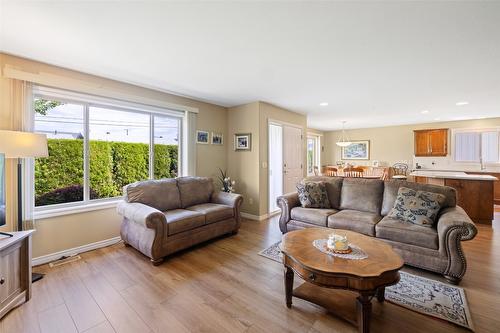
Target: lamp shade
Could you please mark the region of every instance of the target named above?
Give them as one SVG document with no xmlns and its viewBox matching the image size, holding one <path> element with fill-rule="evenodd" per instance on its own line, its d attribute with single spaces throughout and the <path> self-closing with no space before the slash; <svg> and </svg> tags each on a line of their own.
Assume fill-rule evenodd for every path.
<svg viewBox="0 0 500 333">
<path fill-rule="evenodd" d="M 38 157 L 47 157 L 48 155 L 47 138 L 45 134 L 40 134 L 20 131 L 0 130 L 0 153 L 4 153 L 6 158 L 15 158 Z"/>
</svg>

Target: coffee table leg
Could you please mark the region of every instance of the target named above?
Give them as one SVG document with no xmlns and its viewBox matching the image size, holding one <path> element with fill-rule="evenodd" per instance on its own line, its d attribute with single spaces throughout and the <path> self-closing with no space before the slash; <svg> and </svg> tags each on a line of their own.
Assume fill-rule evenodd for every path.
<svg viewBox="0 0 500 333">
<path fill-rule="evenodd" d="M 358 332 L 363 333 L 368 333 L 370 330 L 370 323 L 372 307 L 370 296 L 366 294 L 361 294 L 357 299 L 357 314 Z"/>
<path fill-rule="evenodd" d="M 285 266 L 284 277 L 285 290 L 286 300 L 286 306 L 291 309 L 292 301 L 293 285 L 294 277 L 294 273 L 292 269 L 288 267 Z"/>
<path fill-rule="evenodd" d="M 376 293 L 376 297 L 379 303 L 380 302 L 384 302 L 385 298 L 385 287 L 381 287 L 379 288 L 378 288 Z"/>
</svg>

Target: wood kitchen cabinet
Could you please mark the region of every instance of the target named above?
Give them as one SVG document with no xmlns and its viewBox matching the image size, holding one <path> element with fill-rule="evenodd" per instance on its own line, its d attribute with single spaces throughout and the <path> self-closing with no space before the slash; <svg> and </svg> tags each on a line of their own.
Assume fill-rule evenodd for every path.
<svg viewBox="0 0 500 333">
<path fill-rule="evenodd" d="M 490 181 L 463 179 L 451 179 L 417 176 L 409 179 L 419 183 L 450 186 L 456 189 L 457 193 L 457 205 L 463 208 L 469 217 L 476 223 L 487 224 L 491 225 L 494 215 L 494 196 L 493 192 L 494 181 Z"/>
<path fill-rule="evenodd" d="M 415 156 L 446 156 L 448 153 L 448 129 L 428 129 L 424 130 L 414 130 Z"/>
</svg>

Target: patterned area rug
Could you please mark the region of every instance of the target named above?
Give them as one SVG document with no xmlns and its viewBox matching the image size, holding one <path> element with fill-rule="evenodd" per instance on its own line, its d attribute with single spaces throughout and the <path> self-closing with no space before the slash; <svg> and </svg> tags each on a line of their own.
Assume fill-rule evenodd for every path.
<svg viewBox="0 0 500 333">
<path fill-rule="evenodd" d="M 439 318 L 474 331 L 468 304 L 465 295 L 464 289 L 454 286 L 401 271 L 401 278 L 399 283 L 393 286 L 386 288 L 386 300 L 395 304 L 406 308 L 416 312 Z M 282 242 L 278 242 L 273 244 L 269 247 L 259 252 L 260 255 L 280 263 L 282 262 L 282 255 L 278 245 Z"/>
</svg>

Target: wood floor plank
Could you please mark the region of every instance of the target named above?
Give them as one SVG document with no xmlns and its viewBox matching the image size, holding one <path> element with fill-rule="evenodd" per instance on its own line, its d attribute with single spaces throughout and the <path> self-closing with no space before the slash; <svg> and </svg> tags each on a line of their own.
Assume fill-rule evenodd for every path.
<svg viewBox="0 0 500 333">
<path fill-rule="evenodd" d="M 38 318 L 40 325 L 41 333 L 77 333 L 78 331 L 72 319 L 66 306 L 62 304 L 46 310 L 42 311 L 38 313 Z"/>
<path fill-rule="evenodd" d="M 69 268 L 61 270 L 56 276 L 60 291 L 66 305 L 74 321 L 78 331 L 82 332 L 107 320 L 101 310 L 75 271 L 75 270 Z"/>
<path fill-rule="evenodd" d="M 106 321 L 98 325 L 88 329 L 89 330 L 84 331 L 84 333 L 115 333 L 115 331 L 111 325 L 108 321 Z"/>
</svg>

